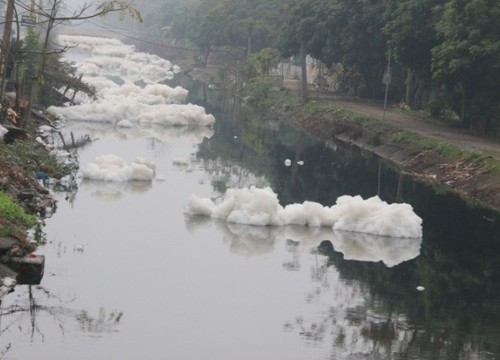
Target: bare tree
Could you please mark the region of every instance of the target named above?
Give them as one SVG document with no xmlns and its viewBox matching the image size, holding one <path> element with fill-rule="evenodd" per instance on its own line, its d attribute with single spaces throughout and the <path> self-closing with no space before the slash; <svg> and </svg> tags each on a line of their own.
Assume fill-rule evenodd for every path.
<svg viewBox="0 0 500 360">
<path fill-rule="evenodd" d="M 30 6 L 19 1 L 9 0 L 9 5 L 12 1 L 18 7 L 41 19 L 39 26 L 43 26 L 43 40 L 41 46 L 41 56 L 35 76 L 32 88 L 24 114 L 23 125 L 25 125 L 29 122 L 34 99 L 33 99 L 38 90 L 40 85 L 44 83 L 44 77 L 46 68 L 50 55 L 67 51 L 68 47 L 63 47 L 58 49 L 50 43 L 52 32 L 55 26 L 70 21 L 81 21 L 99 17 L 104 17 L 111 13 L 118 13 L 121 19 L 129 17 L 141 22 L 143 21 L 141 14 L 135 7 L 132 1 L 126 0 L 102 0 L 84 4 L 81 8 L 68 15 L 60 15 L 64 0 L 49 0 L 49 6 L 35 5 L 33 0 Z M 8 52 L 4 51 L 2 64 L 6 64 Z M 6 23 L 12 23 L 12 19 L 6 19 Z"/>
</svg>

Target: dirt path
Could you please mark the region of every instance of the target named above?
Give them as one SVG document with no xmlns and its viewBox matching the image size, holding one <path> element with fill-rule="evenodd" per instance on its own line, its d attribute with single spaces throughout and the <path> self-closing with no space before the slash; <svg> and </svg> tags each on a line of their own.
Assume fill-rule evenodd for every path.
<svg viewBox="0 0 500 360">
<path fill-rule="evenodd" d="M 500 162 L 500 144 L 468 133 L 463 129 L 456 128 L 443 124 L 435 124 L 425 120 L 421 117 L 403 114 L 391 107 L 387 107 L 384 115 L 383 105 L 379 104 L 360 101 L 343 97 L 334 96 L 330 96 L 333 103 L 338 105 L 377 119 L 386 121 L 392 125 L 413 131 L 419 134 L 431 137 L 435 139 L 445 141 L 460 148 L 471 151 L 480 151 Z"/>
</svg>

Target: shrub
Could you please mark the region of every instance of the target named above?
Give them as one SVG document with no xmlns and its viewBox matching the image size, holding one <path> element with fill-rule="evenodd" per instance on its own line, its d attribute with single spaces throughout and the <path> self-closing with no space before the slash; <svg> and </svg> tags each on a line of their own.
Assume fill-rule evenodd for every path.
<svg viewBox="0 0 500 360">
<path fill-rule="evenodd" d="M 16 204 L 8 195 L 1 191 L 0 192 L 0 217 L 14 224 L 25 228 L 29 228 L 33 227 L 36 223 L 36 216 L 27 214 L 22 207 Z"/>
<path fill-rule="evenodd" d="M 264 101 L 268 97 L 272 87 L 272 84 L 266 79 L 259 78 L 255 78 L 250 81 L 248 88 L 249 102 L 253 105 L 258 106 L 260 102 Z"/>
</svg>

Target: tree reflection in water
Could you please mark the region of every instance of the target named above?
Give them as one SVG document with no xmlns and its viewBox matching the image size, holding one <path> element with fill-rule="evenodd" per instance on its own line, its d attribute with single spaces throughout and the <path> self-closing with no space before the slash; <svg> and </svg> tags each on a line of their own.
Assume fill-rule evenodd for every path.
<svg viewBox="0 0 500 360">
<path fill-rule="evenodd" d="M 498 331 L 491 322 L 481 318 L 479 312 L 474 319 L 469 318 L 468 322 L 460 324 L 452 317 L 438 313 L 433 298 L 438 293 L 445 298 L 449 296 L 445 290 L 430 287 L 420 294 L 415 288 L 418 264 L 411 262 L 402 263 L 394 269 L 378 263 L 344 260 L 342 253 L 336 251 L 330 241 L 324 241 L 319 245 L 317 253 L 313 254 L 316 258 L 316 266 L 311 269 L 312 288 L 306 296 L 305 301 L 311 307 L 284 324 L 285 331 L 295 333 L 308 342 L 331 342 L 332 348 L 330 359 L 356 358 L 363 359 L 439 359 L 444 358 L 467 359 L 473 358 L 482 359 L 495 358 Z M 422 260 L 422 265 L 427 267 L 426 261 Z M 462 293 L 464 303 L 468 300 Z"/>
<path fill-rule="evenodd" d="M 44 287 L 31 285 L 22 286 L 18 285 L 15 290 L 23 292 L 19 295 L 17 300 L 10 305 L 3 307 L 0 300 L 0 337 L 4 334 L 11 332 L 25 333 L 33 344 L 35 337 L 39 337 L 40 342 L 44 342 L 46 335 L 44 330 L 38 324 L 37 320 L 41 313 L 48 314 L 64 338 L 67 328 L 75 321 L 81 330 L 97 336 L 101 334 L 109 333 L 118 331 L 123 312 L 115 310 L 107 312 L 104 308 L 100 308 L 96 318 L 90 316 L 88 310 L 80 310 L 72 309 L 66 305 L 75 301 L 75 299 L 65 301 L 59 298 Z M 12 344 L 7 344 L 4 349 L 0 349 L 0 360 L 12 349 Z M 44 305 L 52 301 L 56 301 L 57 305 Z M 44 322 L 45 326 L 47 326 L 47 322 Z M 24 325 L 28 322 L 28 326 Z"/>
<path fill-rule="evenodd" d="M 99 313 L 97 318 L 93 318 L 86 310 L 83 310 L 78 314 L 76 316 L 77 321 L 80 323 L 80 327 L 83 332 L 88 332 L 94 334 L 108 333 L 115 332 L 123 313 L 119 311 L 112 311 L 107 315 L 105 309 L 99 308 Z"/>
<path fill-rule="evenodd" d="M 367 152 L 335 141 L 326 144 L 283 125 L 270 129 L 267 119 L 259 119 L 257 114 L 242 114 L 241 118 L 217 113 L 216 133 L 200 145 L 197 156 L 200 161 L 233 162 L 259 176 L 277 193 L 282 205 L 314 201 L 330 207 L 340 195 L 361 195 L 364 199 L 376 195 L 389 203 L 404 202 L 412 205 L 415 212 L 424 219 L 424 238 L 418 241 L 372 238 L 366 240 L 364 235 L 321 234 L 321 240 L 330 239 L 335 249 L 320 250 L 327 260 L 318 256 L 318 266 L 313 269 L 313 289 L 306 295 L 306 304 L 312 308 L 323 307 L 322 317 L 302 314 L 284 324 L 285 331 L 295 333 L 310 341 L 332 341 L 332 358 L 465 359 L 491 359 L 500 356 L 500 282 L 496 281 L 500 268 L 500 213 L 485 209 L 442 188 L 435 188 L 398 170 L 390 162 L 382 160 Z M 298 248 L 319 246 L 318 237 L 305 234 L 294 236 L 284 230 L 274 238 L 275 245 L 287 240 L 300 241 L 300 245 L 287 244 L 283 269 L 299 272 L 305 262 Z M 283 166 L 284 159 L 300 159 L 305 164 L 294 168 Z M 243 187 L 248 185 L 248 176 L 243 182 L 231 181 L 230 186 Z M 239 151 L 235 151 L 233 134 L 238 134 Z M 231 244 L 238 242 L 238 233 L 232 233 Z M 323 273 L 328 283 L 318 281 L 319 273 Z M 244 241 L 245 247 L 251 253 L 250 241 Z M 426 291 L 416 291 L 417 286 L 424 286 Z M 318 331 L 332 336 L 315 336 Z"/>
</svg>

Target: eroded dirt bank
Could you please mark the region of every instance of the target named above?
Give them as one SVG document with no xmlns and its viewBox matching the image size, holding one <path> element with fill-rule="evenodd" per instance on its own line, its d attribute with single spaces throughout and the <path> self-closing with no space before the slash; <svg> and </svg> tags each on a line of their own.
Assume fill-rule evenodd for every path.
<svg viewBox="0 0 500 360">
<path fill-rule="evenodd" d="M 42 220 L 47 209 L 54 210 L 56 205 L 50 192 L 37 177 L 37 175 L 45 177 L 61 177 L 61 173 L 49 161 L 48 151 L 31 138 L 16 140 L 14 144 L 0 144 L 0 190 L 7 195 L 28 214 L 39 216 Z M 28 239 L 26 228 L 27 224 L 13 217 L 12 210 L 6 206 L 0 214 L 0 261 L 5 262 L 14 257 L 21 257 L 37 249 L 33 239 Z"/>
</svg>

